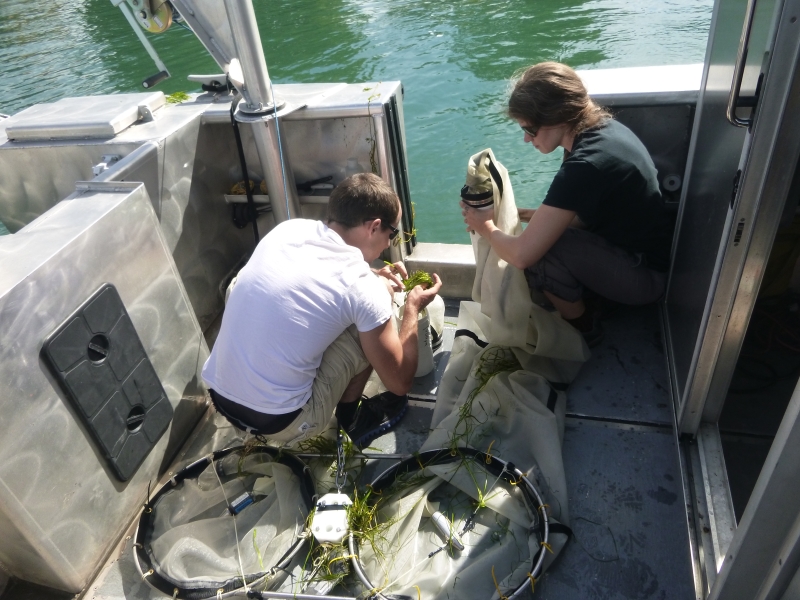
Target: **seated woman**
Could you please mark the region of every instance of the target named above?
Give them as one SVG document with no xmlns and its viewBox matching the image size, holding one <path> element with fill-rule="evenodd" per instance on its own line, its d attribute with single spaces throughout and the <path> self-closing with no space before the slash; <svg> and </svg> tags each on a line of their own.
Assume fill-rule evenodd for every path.
<svg viewBox="0 0 800 600">
<path fill-rule="evenodd" d="M 468 228 L 488 240 L 498 256 L 524 271 L 530 287 L 543 293 L 564 318 L 583 333 L 590 346 L 600 342 L 602 334 L 595 310 L 583 303 L 586 289 L 601 297 L 622 304 L 639 305 L 655 302 L 664 294 L 674 220 L 664 206 L 659 188 L 656 169 L 645 147 L 633 133 L 590 99 L 582 82 L 574 70 L 560 63 L 546 62 L 529 67 L 515 84 L 508 101 L 508 115 L 519 123 L 524 133 L 524 140 L 546 155 L 561 146 L 564 150 L 564 159 L 539 209 L 519 209 L 520 218 L 530 223 L 520 236 L 506 235 L 494 225 L 492 210 L 477 210 L 462 204 L 462 213 Z"/>
</svg>

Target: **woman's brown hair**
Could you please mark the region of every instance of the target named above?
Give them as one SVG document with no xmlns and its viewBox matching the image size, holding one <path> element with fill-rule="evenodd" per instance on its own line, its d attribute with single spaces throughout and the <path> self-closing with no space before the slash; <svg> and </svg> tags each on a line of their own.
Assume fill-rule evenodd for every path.
<svg viewBox="0 0 800 600">
<path fill-rule="evenodd" d="M 612 117 L 608 111 L 592 101 L 581 79 L 573 69 L 561 63 L 553 62 L 544 62 L 529 67 L 512 78 L 513 87 L 509 96 L 507 114 L 514 119 L 525 121 L 533 127 L 550 126 L 568 124 L 576 134 L 602 123 Z"/>
</svg>

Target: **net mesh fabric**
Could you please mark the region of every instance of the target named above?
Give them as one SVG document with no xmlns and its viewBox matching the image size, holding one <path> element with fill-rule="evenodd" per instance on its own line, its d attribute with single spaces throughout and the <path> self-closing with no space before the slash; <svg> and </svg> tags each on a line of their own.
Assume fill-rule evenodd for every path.
<svg viewBox="0 0 800 600">
<path fill-rule="evenodd" d="M 184 588 L 212 587 L 241 575 L 242 570 L 246 576 L 265 572 L 274 565 L 293 543 L 304 525 L 307 515 L 298 480 L 289 467 L 272 461 L 268 455 L 258 453 L 242 457 L 235 452 L 209 465 L 196 479 L 186 479 L 160 498 L 153 506 L 154 516 L 152 531 L 149 537 L 149 549 L 154 567 L 163 577 Z M 236 524 L 228 509 L 228 502 L 233 503 L 245 493 L 249 493 L 255 501 L 236 516 Z"/>
<path fill-rule="evenodd" d="M 374 542 L 362 544 L 361 561 L 373 584 L 383 594 L 398 594 L 416 598 L 419 591 L 425 599 L 453 598 L 497 598 L 497 588 L 507 590 L 525 581 L 530 570 L 533 556 L 539 551 L 540 537 L 528 533 L 537 524 L 537 514 L 522 500 L 522 494 L 470 459 L 450 464 L 431 466 L 413 476 L 410 481 L 399 483 L 399 491 L 390 496 L 382 506 L 379 515 L 386 528 L 375 534 Z M 428 501 L 438 503 L 438 510 L 449 517 L 454 532 L 460 533 L 466 521 L 474 514 L 474 523 L 470 531 L 461 536 L 465 548 L 461 552 L 449 546 L 441 532 L 435 527 L 426 508 Z M 486 506 L 475 511 L 478 502 Z"/>
</svg>

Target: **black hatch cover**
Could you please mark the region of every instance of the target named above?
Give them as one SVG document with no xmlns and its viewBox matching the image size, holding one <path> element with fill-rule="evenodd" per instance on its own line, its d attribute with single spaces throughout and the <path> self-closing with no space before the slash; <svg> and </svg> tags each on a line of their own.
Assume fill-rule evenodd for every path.
<svg viewBox="0 0 800 600">
<path fill-rule="evenodd" d="M 131 477 L 167 428 L 173 416 L 172 407 L 117 291 L 113 284 L 105 283 L 55 330 L 44 341 L 42 354 L 119 479 L 125 482 Z"/>
</svg>

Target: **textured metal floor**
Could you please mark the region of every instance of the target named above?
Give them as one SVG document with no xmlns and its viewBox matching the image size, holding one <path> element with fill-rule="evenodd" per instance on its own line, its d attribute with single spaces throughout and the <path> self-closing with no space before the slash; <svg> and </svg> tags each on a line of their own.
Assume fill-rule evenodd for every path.
<svg viewBox="0 0 800 600">
<path fill-rule="evenodd" d="M 568 600 L 658 600 L 695 598 L 678 451 L 672 427 L 666 367 L 656 306 L 623 310 L 605 321 L 606 339 L 597 347 L 568 392 L 568 411 L 563 452 L 574 536 L 550 570 L 537 582 L 532 598 Z M 436 368 L 433 374 L 416 380 L 408 412 L 399 426 L 370 444 L 386 452 L 406 453 L 416 451 L 428 435 L 438 382 L 447 362 L 455 331 L 458 301 L 447 302 L 445 339 L 435 356 Z M 90 591 L 88 598 L 150 599 L 157 596 L 142 583 L 126 551 Z M 2 599 L 60 598 L 25 585 L 9 587 Z M 236 431 L 218 427 L 213 438 L 205 441 L 200 453 L 229 444 Z M 389 464 L 385 461 L 376 461 L 361 477 L 365 482 Z M 366 393 L 375 393 L 381 384 L 373 380 Z"/>
<path fill-rule="evenodd" d="M 695 598 L 695 592 L 677 443 L 673 431 L 671 402 L 657 306 L 621 310 L 605 321 L 606 337 L 568 390 L 568 413 L 563 452 L 569 492 L 570 510 L 575 537 L 554 566 L 541 579 L 536 599 L 664 599 Z"/>
<path fill-rule="evenodd" d="M 673 429 L 667 370 L 657 306 L 621 309 L 603 323 L 607 334 L 568 391 L 568 408 L 563 454 L 569 493 L 571 524 L 575 535 L 550 570 L 536 583 L 535 600 L 664 600 L 696 598 L 677 444 Z M 424 439 L 434 403 L 424 400 L 433 397 L 453 340 L 458 302 L 448 302 L 444 345 L 436 354 L 436 374 L 417 381 L 412 392 L 417 398 L 400 427 L 372 443 L 386 452 L 413 452 Z"/>
</svg>

